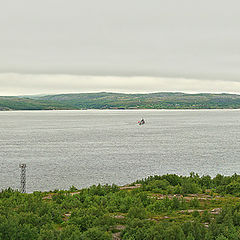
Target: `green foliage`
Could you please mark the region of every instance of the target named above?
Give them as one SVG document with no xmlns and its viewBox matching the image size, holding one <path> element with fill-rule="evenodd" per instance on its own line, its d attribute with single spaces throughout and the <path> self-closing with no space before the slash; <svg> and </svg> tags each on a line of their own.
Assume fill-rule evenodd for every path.
<svg viewBox="0 0 240 240">
<path fill-rule="evenodd" d="M 129 217 L 127 218 L 132 218 L 145 219 L 147 215 L 147 214 L 144 208 L 142 207 L 134 207 L 130 208 L 130 209 L 127 216 Z"/>
<path fill-rule="evenodd" d="M 199 218 L 200 217 L 200 213 L 198 211 L 194 211 L 192 214 L 194 218 Z"/>
<path fill-rule="evenodd" d="M 72 196 L 68 191 L 57 190 L 50 193 L 35 192 L 31 194 L 22 194 L 9 188 L 0 192 L 0 240 L 17 239 L 21 240 L 60 239 L 80 240 L 85 239 L 112 239 L 112 234 L 121 231 L 121 238 L 138 240 L 145 239 L 159 239 L 166 240 L 173 239 L 204 240 L 229 239 L 233 240 L 240 239 L 240 207 L 238 195 L 240 179 L 239 175 L 227 176 L 218 175 L 214 178 L 191 173 L 190 176 L 179 176 L 172 174 L 150 177 L 138 181 L 142 186 L 137 189 L 121 190 L 115 185 L 95 185 L 80 191 Z M 213 215 L 210 210 L 217 207 L 223 208 L 218 215 Z M 206 199 L 198 197 L 203 191 L 211 192 L 211 196 L 205 194 Z M 213 200 L 210 198 L 220 194 L 224 197 Z M 117 230 L 117 226 L 123 226 L 122 230 Z M 76 191 L 75 187 L 71 187 L 70 191 Z M 171 191 L 171 195 L 166 195 Z M 206 211 L 198 211 L 204 209 Z"/>
<path fill-rule="evenodd" d="M 200 223 L 197 221 L 193 221 L 195 222 L 186 222 L 182 225 L 182 229 L 186 237 L 191 237 L 196 240 L 200 240 L 205 239 L 206 231 L 207 231 L 205 227 Z"/>
<path fill-rule="evenodd" d="M 165 175 L 161 176 L 152 176 L 137 182 L 142 184 L 142 189 L 145 191 L 149 191 L 158 193 L 162 193 L 167 194 L 165 193 L 184 194 L 182 195 L 201 193 L 206 191 L 206 189 L 211 189 L 220 194 L 231 194 L 236 196 L 240 196 L 240 175 L 235 174 L 232 176 L 223 176 L 219 174 L 213 179 L 209 176 L 203 176 L 201 177 L 194 173 L 191 173 L 189 177 L 182 176 L 178 176 L 174 174 Z"/>
<path fill-rule="evenodd" d="M 67 239 L 72 240 L 80 240 L 83 238 L 81 237 L 82 233 L 80 231 L 77 226 L 73 225 L 67 225 L 60 233 L 59 239 L 63 240 Z"/>
<path fill-rule="evenodd" d="M 112 239 L 109 233 L 103 231 L 99 228 L 95 227 L 91 228 L 90 228 L 82 234 L 82 239 L 91 240 L 110 240 Z"/>
<path fill-rule="evenodd" d="M 194 199 L 191 199 L 189 205 L 191 206 L 189 207 L 198 208 L 200 205 L 200 203 L 198 199 L 196 198 L 192 198 Z"/>
<path fill-rule="evenodd" d="M 195 194 L 201 191 L 199 186 L 196 183 L 189 180 L 184 180 L 182 184 L 182 194 Z"/>
<path fill-rule="evenodd" d="M 72 185 L 69 189 L 70 192 L 74 192 L 78 190 L 75 186 Z"/>
<path fill-rule="evenodd" d="M 228 238 L 227 238 L 222 234 L 220 235 L 215 239 L 218 240 L 228 240 Z"/>
<path fill-rule="evenodd" d="M 174 93 L 167 93 L 165 92 L 145 94 L 131 94 L 111 93 L 102 92 L 98 93 L 65 94 L 41 96 L 17 97 L 0 97 L 0 110 L 40 110 L 63 109 L 109 109 L 113 108 L 122 109 L 136 108 L 145 109 L 149 108 L 152 109 L 209 109 L 240 108 L 240 96 L 231 94 L 196 94 Z"/>
<path fill-rule="evenodd" d="M 206 223 L 207 221 L 209 223 L 211 220 L 211 216 L 207 210 L 205 210 L 202 215 L 201 217 L 201 221 Z"/>
</svg>

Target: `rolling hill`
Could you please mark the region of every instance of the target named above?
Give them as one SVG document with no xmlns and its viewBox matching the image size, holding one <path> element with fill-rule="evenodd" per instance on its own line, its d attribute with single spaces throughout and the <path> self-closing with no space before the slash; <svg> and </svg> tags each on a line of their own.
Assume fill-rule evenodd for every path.
<svg viewBox="0 0 240 240">
<path fill-rule="evenodd" d="M 120 93 L 101 92 L 97 93 L 87 93 L 65 94 L 38 96 L 27 96 L 15 97 L 17 96 L 0 97 L 0 110 L 37 110 L 70 109 L 236 109 L 240 108 L 240 95 L 232 94 L 211 94 L 207 93 L 195 94 L 189 94 L 177 92 L 164 92 L 144 94 L 126 94 Z"/>
</svg>

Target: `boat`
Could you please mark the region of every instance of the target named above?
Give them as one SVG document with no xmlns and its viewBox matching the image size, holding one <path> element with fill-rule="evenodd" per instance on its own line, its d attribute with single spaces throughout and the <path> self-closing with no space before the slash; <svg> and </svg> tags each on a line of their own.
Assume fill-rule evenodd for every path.
<svg viewBox="0 0 240 240">
<path fill-rule="evenodd" d="M 138 125 L 144 125 L 145 124 L 145 120 L 142 118 L 139 122 L 138 120 Z"/>
</svg>

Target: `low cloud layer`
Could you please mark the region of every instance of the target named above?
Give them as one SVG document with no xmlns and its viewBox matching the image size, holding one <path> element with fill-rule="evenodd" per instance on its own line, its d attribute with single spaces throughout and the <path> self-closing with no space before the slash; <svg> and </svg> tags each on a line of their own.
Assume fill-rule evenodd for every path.
<svg viewBox="0 0 240 240">
<path fill-rule="evenodd" d="M 40 74 L 44 73 L 104 76 L 148 76 L 159 77 L 163 76 L 199 79 L 215 79 L 240 80 L 240 16 L 239 12 L 240 6 L 240 0 L 223 1 L 215 0 L 152 0 L 148 1 L 130 0 L 115 1 L 111 0 L 41 0 L 37 1 L 29 0 L 0 0 L 0 27 L 1 31 L 0 44 L 0 73 L 10 72 Z M 140 87 L 133 81 L 137 91 L 143 91 L 145 87 Z M 159 80 L 157 88 L 164 87 Z M 83 84 L 77 85 L 75 79 L 73 84 L 81 88 Z M 35 85 L 36 83 L 29 82 L 28 84 Z"/>
<path fill-rule="evenodd" d="M 240 94 L 240 82 L 236 81 L 210 80 L 177 78 L 157 77 L 145 77 L 137 76 L 133 77 L 117 76 L 83 76 L 79 75 L 33 74 L 0 73 L 0 96 L 42 94 L 74 93 L 107 91 L 129 93 L 140 93 L 156 92 L 169 91 L 173 92 L 177 91 L 191 93 L 207 92 L 214 93 L 220 93 L 224 92 Z"/>
</svg>

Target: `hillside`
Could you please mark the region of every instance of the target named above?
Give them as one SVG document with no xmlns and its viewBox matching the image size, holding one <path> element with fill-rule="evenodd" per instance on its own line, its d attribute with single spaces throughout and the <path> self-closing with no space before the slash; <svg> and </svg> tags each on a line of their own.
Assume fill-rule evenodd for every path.
<svg viewBox="0 0 240 240">
<path fill-rule="evenodd" d="M 63 109 L 231 109 L 231 108 L 235 109 L 240 108 L 240 95 L 230 94 L 211 94 L 207 93 L 197 94 L 174 93 L 164 92 L 145 94 L 133 94 L 113 93 L 101 92 L 99 93 L 88 93 L 68 94 L 48 95 L 44 96 L 10 97 L 0 97 L 0 110 L 6 110 L 10 109 L 15 110 L 40 110 Z"/>
<path fill-rule="evenodd" d="M 68 190 L 57 190 L 49 192 L 36 192 L 29 194 L 21 193 L 10 188 L 0 191 L 0 239 L 8 240 L 46 240 L 70 240 L 131 240 L 227 240 L 240 239 L 240 200 L 239 195 L 240 175 L 224 176 L 219 174 L 213 178 L 207 175 L 201 177 L 197 174 L 191 173 L 189 177 L 170 174 L 159 176 L 152 176 L 123 187 L 112 185 L 94 185 L 86 189 L 78 189 L 73 186 Z"/>
<path fill-rule="evenodd" d="M 66 104 L 59 102 L 57 102 L 46 100 L 33 99 L 21 97 L 0 97 L 0 111 L 3 110 L 3 111 L 12 110 L 44 110 L 63 109 L 72 109 L 72 107 Z"/>
</svg>

